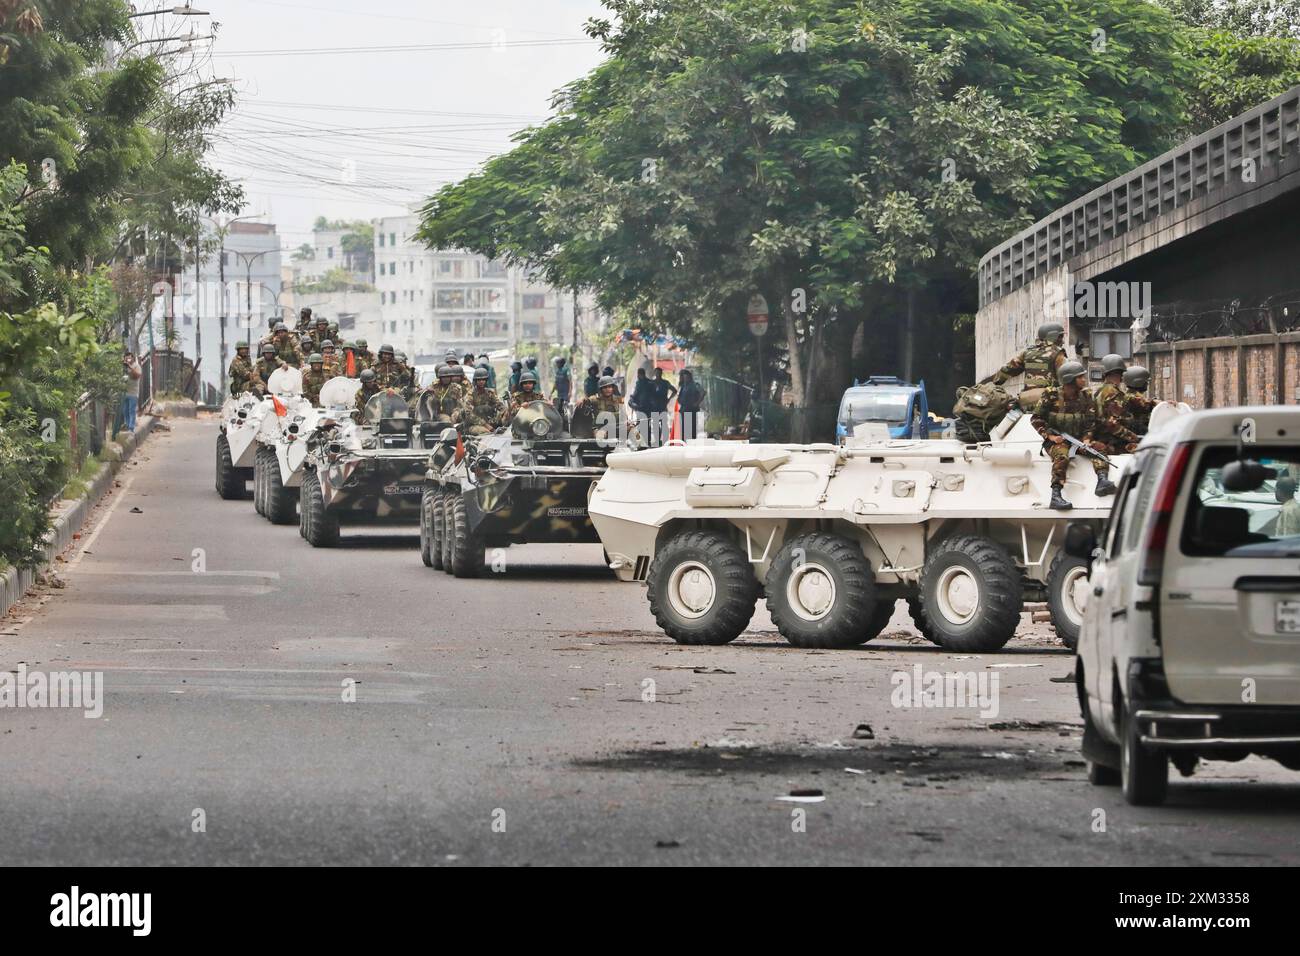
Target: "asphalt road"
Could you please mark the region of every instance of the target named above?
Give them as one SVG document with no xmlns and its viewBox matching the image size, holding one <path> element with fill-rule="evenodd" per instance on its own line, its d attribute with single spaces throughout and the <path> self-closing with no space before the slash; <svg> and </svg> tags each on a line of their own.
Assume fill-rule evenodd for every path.
<svg viewBox="0 0 1300 956">
<path fill-rule="evenodd" d="M 999 655 L 953 656 L 920 641 L 901 610 L 882 639 L 854 651 L 798 651 L 781 642 L 761 608 L 744 637 L 725 648 L 679 648 L 656 629 L 639 586 L 618 584 L 606 575 L 597 546 L 511 548 L 503 572 L 467 582 L 422 567 L 411 533 L 347 532 L 338 550 L 313 550 L 289 527 L 271 527 L 246 501 L 224 502 L 212 491 L 214 420 L 179 421 L 146 442 L 59 573 L 64 586 L 44 589 L 0 627 L 0 670 L 103 671 L 105 698 L 98 720 L 71 709 L 0 709 L 0 864 L 575 864 L 1293 864 L 1300 861 L 1300 778 L 1262 760 L 1216 765 L 1188 781 L 1175 780 L 1164 809 L 1129 809 L 1114 788 L 1089 787 L 1078 754 L 1080 731 L 1072 684 L 1058 682 L 1072 663 L 1036 625 Z M 922 671 L 998 677 L 996 717 L 971 707 L 911 708 L 890 700 L 897 677 Z M 872 739 L 854 739 L 859 724 L 871 726 Z"/>
</svg>

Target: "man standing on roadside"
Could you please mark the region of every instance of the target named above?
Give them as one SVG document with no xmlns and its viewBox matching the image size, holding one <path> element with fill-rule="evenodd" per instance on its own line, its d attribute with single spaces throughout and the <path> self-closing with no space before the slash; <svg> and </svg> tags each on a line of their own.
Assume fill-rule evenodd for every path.
<svg viewBox="0 0 1300 956">
<path fill-rule="evenodd" d="M 122 402 L 122 416 L 125 429 L 130 433 L 134 433 L 137 423 L 137 418 L 140 382 L 142 375 L 142 371 L 133 352 L 127 351 L 123 358 L 125 389 Z"/>
</svg>

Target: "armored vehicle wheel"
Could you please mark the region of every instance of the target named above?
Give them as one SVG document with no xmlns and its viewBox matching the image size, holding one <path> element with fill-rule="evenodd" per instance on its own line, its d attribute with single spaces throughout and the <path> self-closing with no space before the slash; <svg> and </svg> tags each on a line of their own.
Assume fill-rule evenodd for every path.
<svg viewBox="0 0 1300 956">
<path fill-rule="evenodd" d="M 867 625 L 877 621 L 877 603 L 872 569 L 859 547 L 851 541 L 833 534 L 815 533 L 799 536 L 787 542 L 774 559 L 766 581 L 767 607 L 782 636 L 795 647 L 830 648 L 856 646 L 875 636 Z"/>
<path fill-rule="evenodd" d="M 267 472 L 265 503 L 265 515 L 273 524 L 282 525 L 293 523 L 296 517 L 296 490 L 284 486 L 281 478 L 278 461 L 272 457 L 269 461 L 269 467 L 263 470 Z"/>
<path fill-rule="evenodd" d="M 306 476 L 304 476 L 303 487 L 300 491 L 299 526 L 299 531 L 300 537 L 306 539 L 309 532 L 310 509 L 306 507 L 305 486 L 306 488 Z"/>
<path fill-rule="evenodd" d="M 447 533 L 454 538 L 452 572 L 456 578 L 475 578 L 481 576 L 485 559 L 485 546 L 482 538 L 469 531 L 468 520 L 462 496 L 458 494 L 451 497 L 451 512 L 452 520 Z"/>
<path fill-rule="evenodd" d="M 441 534 L 442 546 L 442 568 L 446 574 L 453 574 L 455 556 L 454 552 L 455 548 L 454 523 L 452 512 L 452 503 L 455 496 L 453 492 L 444 489 L 441 498 L 442 530 Z"/>
<path fill-rule="evenodd" d="M 1062 549 L 1052 561 L 1047 582 L 1048 604 L 1052 622 L 1058 636 L 1066 647 L 1072 650 L 1076 647 L 1083 620 L 1084 609 L 1086 605 L 1088 572 L 1086 560 L 1069 556 Z"/>
<path fill-rule="evenodd" d="M 647 584 L 651 611 L 662 630 L 680 644 L 719 645 L 730 642 L 740 635 L 752 617 L 759 593 L 759 586 L 745 553 L 727 538 L 713 532 L 693 531 L 672 538 L 660 548 L 649 570 Z"/>
<path fill-rule="evenodd" d="M 310 472 L 304 479 L 302 489 L 302 507 L 310 512 L 307 518 L 307 529 L 306 540 L 314 547 L 332 547 L 338 544 L 340 535 L 337 517 L 333 515 L 325 508 L 318 476 Z"/>
<path fill-rule="evenodd" d="M 1007 552 L 993 541 L 977 535 L 959 535 L 942 542 L 927 558 L 920 579 L 922 612 L 937 644 L 949 650 L 978 652 L 999 650 L 1013 636 L 1019 622 L 1023 598 L 1020 572 Z"/>
<path fill-rule="evenodd" d="M 426 567 L 434 567 L 434 561 L 432 551 L 432 523 L 433 489 L 426 488 L 423 492 L 422 496 L 419 529 L 421 560 Z"/>
<path fill-rule="evenodd" d="M 256 449 L 253 470 L 253 500 L 255 511 L 259 516 L 263 514 L 262 494 L 263 484 L 263 450 L 260 446 Z"/>
<path fill-rule="evenodd" d="M 937 643 L 932 629 L 925 620 L 919 595 L 906 598 L 908 610 L 914 625 L 921 635 L 933 643 Z"/>
<path fill-rule="evenodd" d="M 439 488 L 431 491 L 430 509 L 431 549 L 432 567 L 436 570 L 444 570 L 444 520 L 443 493 Z"/>
<path fill-rule="evenodd" d="M 893 614 L 895 602 L 890 599 L 879 599 L 876 603 L 876 608 L 861 638 L 857 643 L 864 644 L 878 637 L 888 624 Z"/>
<path fill-rule="evenodd" d="M 216 446 L 216 489 L 221 498 L 225 500 L 234 500 L 244 496 L 244 481 L 242 475 L 234 466 L 227 437 L 224 433 L 218 436 Z"/>
</svg>

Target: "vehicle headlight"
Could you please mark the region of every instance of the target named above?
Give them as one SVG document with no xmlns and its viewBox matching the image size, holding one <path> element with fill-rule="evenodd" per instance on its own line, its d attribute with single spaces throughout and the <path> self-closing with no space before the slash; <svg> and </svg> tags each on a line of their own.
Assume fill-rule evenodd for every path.
<svg viewBox="0 0 1300 956">
<path fill-rule="evenodd" d="M 549 422 L 545 419 L 539 419 L 533 423 L 532 428 L 533 433 L 539 437 L 545 436 L 549 431 L 550 427 Z"/>
</svg>

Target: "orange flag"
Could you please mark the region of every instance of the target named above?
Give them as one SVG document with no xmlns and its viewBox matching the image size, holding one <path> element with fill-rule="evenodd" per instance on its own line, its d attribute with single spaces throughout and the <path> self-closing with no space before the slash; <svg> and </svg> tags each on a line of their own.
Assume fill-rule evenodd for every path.
<svg viewBox="0 0 1300 956">
<path fill-rule="evenodd" d="M 352 378 L 356 377 L 355 362 L 355 354 L 353 350 L 349 349 L 346 353 L 346 375 L 348 378 Z"/>
<path fill-rule="evenodd" d="M 273 396 L 273 404 L 277 417 L 284 417 L 287 413 L 287 408 L 277 397 Z"/>
<path fill-rule="evenodd" d="M 455 462 L 460 463 L 464 458 L 466 453 L 461 435 L 458 433 L 457 438 L 455 456 Z"/>
</svg>

